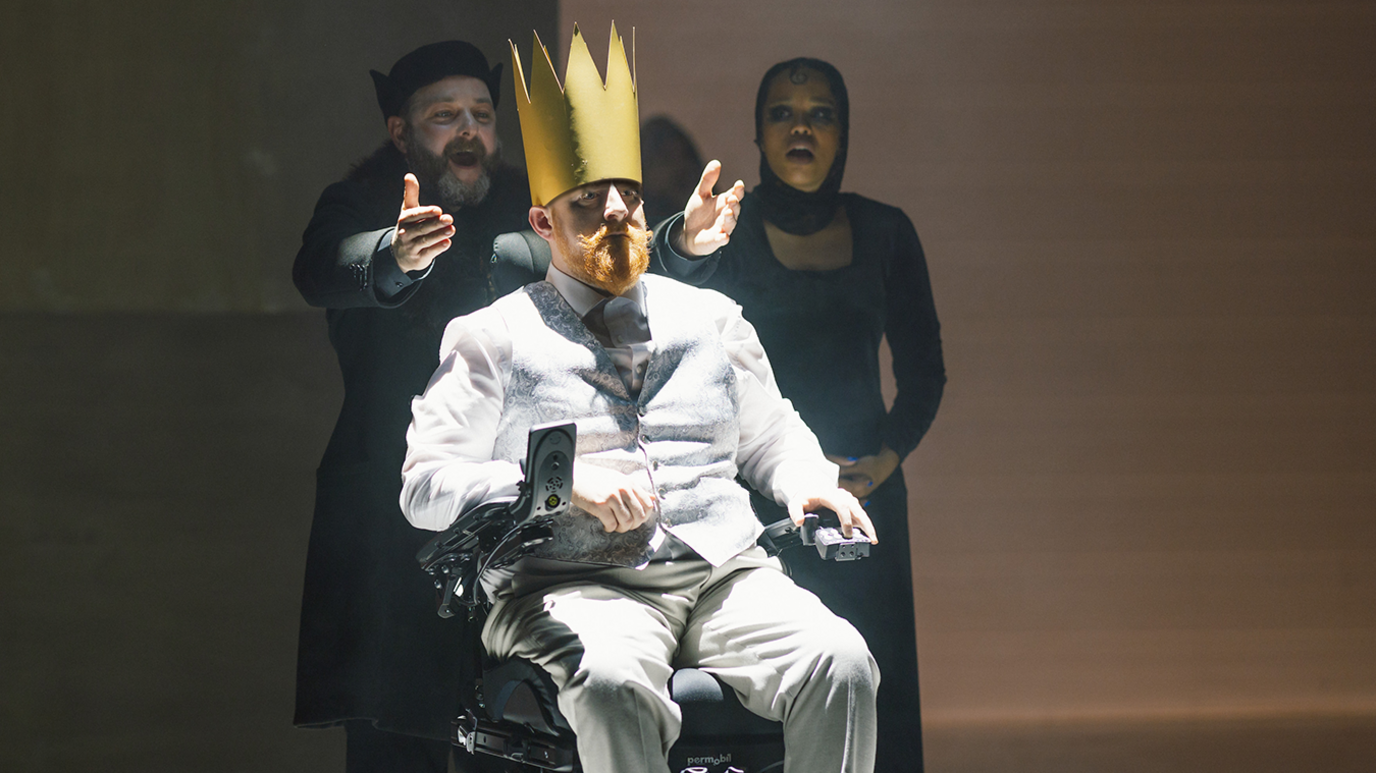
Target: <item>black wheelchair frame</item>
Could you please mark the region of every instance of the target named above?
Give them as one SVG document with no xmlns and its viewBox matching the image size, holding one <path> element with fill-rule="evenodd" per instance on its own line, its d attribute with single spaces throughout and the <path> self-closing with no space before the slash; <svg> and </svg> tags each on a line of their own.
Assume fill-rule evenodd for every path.
<svg viewBox="0 0 1376 773">
<path fill-rule="evenodd" d="M 498 663 L 486 660 L 478 634 L 481 618 L 490 604 L 479 582 L 483 572 L 508 566 L 553 536 L 553 520 L 568 510 L 572 494 L 572 475 L 577 433 L 574 423 L 566 422 L 532 427 L 518 495 L 486 502 L 463 513 L 450 527 L 427 543 L 416 556 L 423 570 L 432 576 L 438 595 L 437 614 L 448 619 L 461 607 L 474 623 L 471 647 L 473 687 L 461 697 L 462 713 L 453 721 L 452 743 L 472 754 L 490 755 L 539 770 L 567 773 L 580 770 L 574 733 L 556 707 L 557 688 L 547 672 L 522 658 Z M 683 712 L 682 733 L 670 753 L 670 769 L 687 773 L 780 773 L 783 763 L 782 725 L 751 713 L 740 704 L 734 692 L 704 671 L 682 667 L 671 676 L 670 693 Z M 796 545 L 813 545 L 824 560 L 854 560 L 869 555 L 869 543 L 861 538 L 847 539 L 835 527 L 821 526 L 818 515 L 808 515 L 800 529 L 786 518 L 767 527 L 759 542 L 772 555 Z"/>
</svg>

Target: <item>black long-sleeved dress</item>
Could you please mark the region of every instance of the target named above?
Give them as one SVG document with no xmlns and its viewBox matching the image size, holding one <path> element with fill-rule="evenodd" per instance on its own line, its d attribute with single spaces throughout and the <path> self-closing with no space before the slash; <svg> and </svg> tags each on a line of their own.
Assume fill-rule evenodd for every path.
<svg viewBox="0 0 1376 773">
<path fill-rule="evenodd" d="M 755 326 L 771 363 L 781 392 L 790 400 L 829 454 L 853 457 L 877 454 L 885 444 L 903 458 L 916 447 L 934 418 L 946 383 L 938 323 L 923 250 L 911 221 L 901 210 L 851 193 L 841 196 L 853 233 L 853 260 L 847 267 L 821 271 L 792 270 L 777 261 L 769 245 L 757 200 L 746 195 L 735 231 L 717 261 L 686 262 L 661 249 L 657 258 L 671 264 L 667 272 L 726 294 L 742 305 L 745 318 Z M 866 507 L 882 539 L 869 559 L 851 563 L 822 562 L 808 550 L 784 555 L 795 582 L 817 594 L 833 611 L 851 621 L 864 635 L 880 667 L 878 772 L 921 770 L 916 648 L 906 490 L 901 468 L 873 492 Z M 888 338 L 898 390 L 893 409 L 886 411 L 881 390 L 878 350 L 882 336 Z M 756 495 L 755 506 L 765 522 L 783 517 L 775 505 Z"/>
</svg>

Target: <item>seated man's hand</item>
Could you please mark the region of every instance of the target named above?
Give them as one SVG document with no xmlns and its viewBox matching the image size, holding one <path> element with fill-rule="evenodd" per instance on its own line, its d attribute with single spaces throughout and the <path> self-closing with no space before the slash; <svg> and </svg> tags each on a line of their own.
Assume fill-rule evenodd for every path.
<svg viewBox="0 0 1376 773">
<path fill-rule="evenodd" d="M 575 463 L 572 499 L 573 504 L 600 520 L 606 531 L 620 533 L 631 531 L 645 523 L 654 511 L 656 504 L 655 496 L 641 487 L 633 478 L 613 470 L 580 462 Z"/>
<path fill-rule="evenodd" d="M 736 224 L 740 209 L 740 202 L 744 195 L 744 183 L 738 179 L 729 191 L 715 196 L 711 193 L 721 173 L 720 161 L 713 160 L 706 165 L 697 188 L 686 203 L 681 231 L 672 234 L 674 249 L 681 254 L 699 257 L 709 255 L 727 244 Z"/>
<path fill-rule="evenodd" d="M 854 495 L 841 488 L 819 490 L 815 492 L 805 492 L 788 502 L 787 508 L 790 517 L 795 524 L 801 526 L 807 512 L 813 512 L 821 508 L 828 508 L 834 511 L 839 519 L 843 536 L 849 539 L 853 537 L 853 528 L 859 527 L 863 535 L 867 537 L 872 544 L 878 544 L 877 534 L 869 518 Z"/>
</svg>

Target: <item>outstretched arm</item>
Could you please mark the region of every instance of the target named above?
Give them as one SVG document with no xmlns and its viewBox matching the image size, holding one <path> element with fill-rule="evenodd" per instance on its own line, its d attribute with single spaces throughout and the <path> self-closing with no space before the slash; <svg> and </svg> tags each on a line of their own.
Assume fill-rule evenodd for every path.
<svg viewBox="0 0 1376 773">
<path fill-rule="evenodd" d="M 684 211 L 671 216 L 656 227 L 652 253 L 652 271 L 694 285 L 702 285 L 712 276 L 722 256 L 722 249 L 727 243 L 736 226 L 744 190 L 744 183 L 738 179 L 729 191 L 713 196 L 712 190 L 720 176 L 721 166 L 715 159 L 707 164 L 697 187 L 687 203 Z"/>
<path fill-rule="evenodd" d="M 421 207 L 418 202 L 419 187 L 413 175 L 406 174 L 401 191 L 400 212 L 379 208 L 376 189 L 349 182 L 332 184 L 320 197 L 293 266 L 293 282 L 304 299 L 313 306 L 331 308 L 372 307 L 392 308 L 405 303 L 418 285 L 417 281 L 425 276 L 434 258 L 448 249 L 453 231 L 452 218 L 437 207 Z"/>
</svg>

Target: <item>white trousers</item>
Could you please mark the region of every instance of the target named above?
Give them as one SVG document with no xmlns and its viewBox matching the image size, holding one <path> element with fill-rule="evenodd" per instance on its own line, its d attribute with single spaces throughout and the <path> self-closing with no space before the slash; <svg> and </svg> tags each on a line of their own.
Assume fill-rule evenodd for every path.
<svg viewBox="0 0 1376 773">
<path fill-rule="evenodd" d="M 558 706 L 576 733 L 583 770 L 599 773 L 667 773 L 667 752 L 678 737 L 682 717 L 667 688 L 673 667 L 698 666 L 734 689 L 751 712 L 784 723 L 786 773 L 872 773 L 876 733 L 875 697 L 879 671 L 863 640 L 849 623 L 833 614 L 811 593 L 797 587 L 761 549 L 754 547 L 717 568 L 698 558 L 653 563 L 642 569 L 590 567 L 519 579 L 517 595 L 497 602 L 482 633 L 487 651 L 498 658 L 521 656 L 548 670 L 559 689 Z"/>
</svg>

